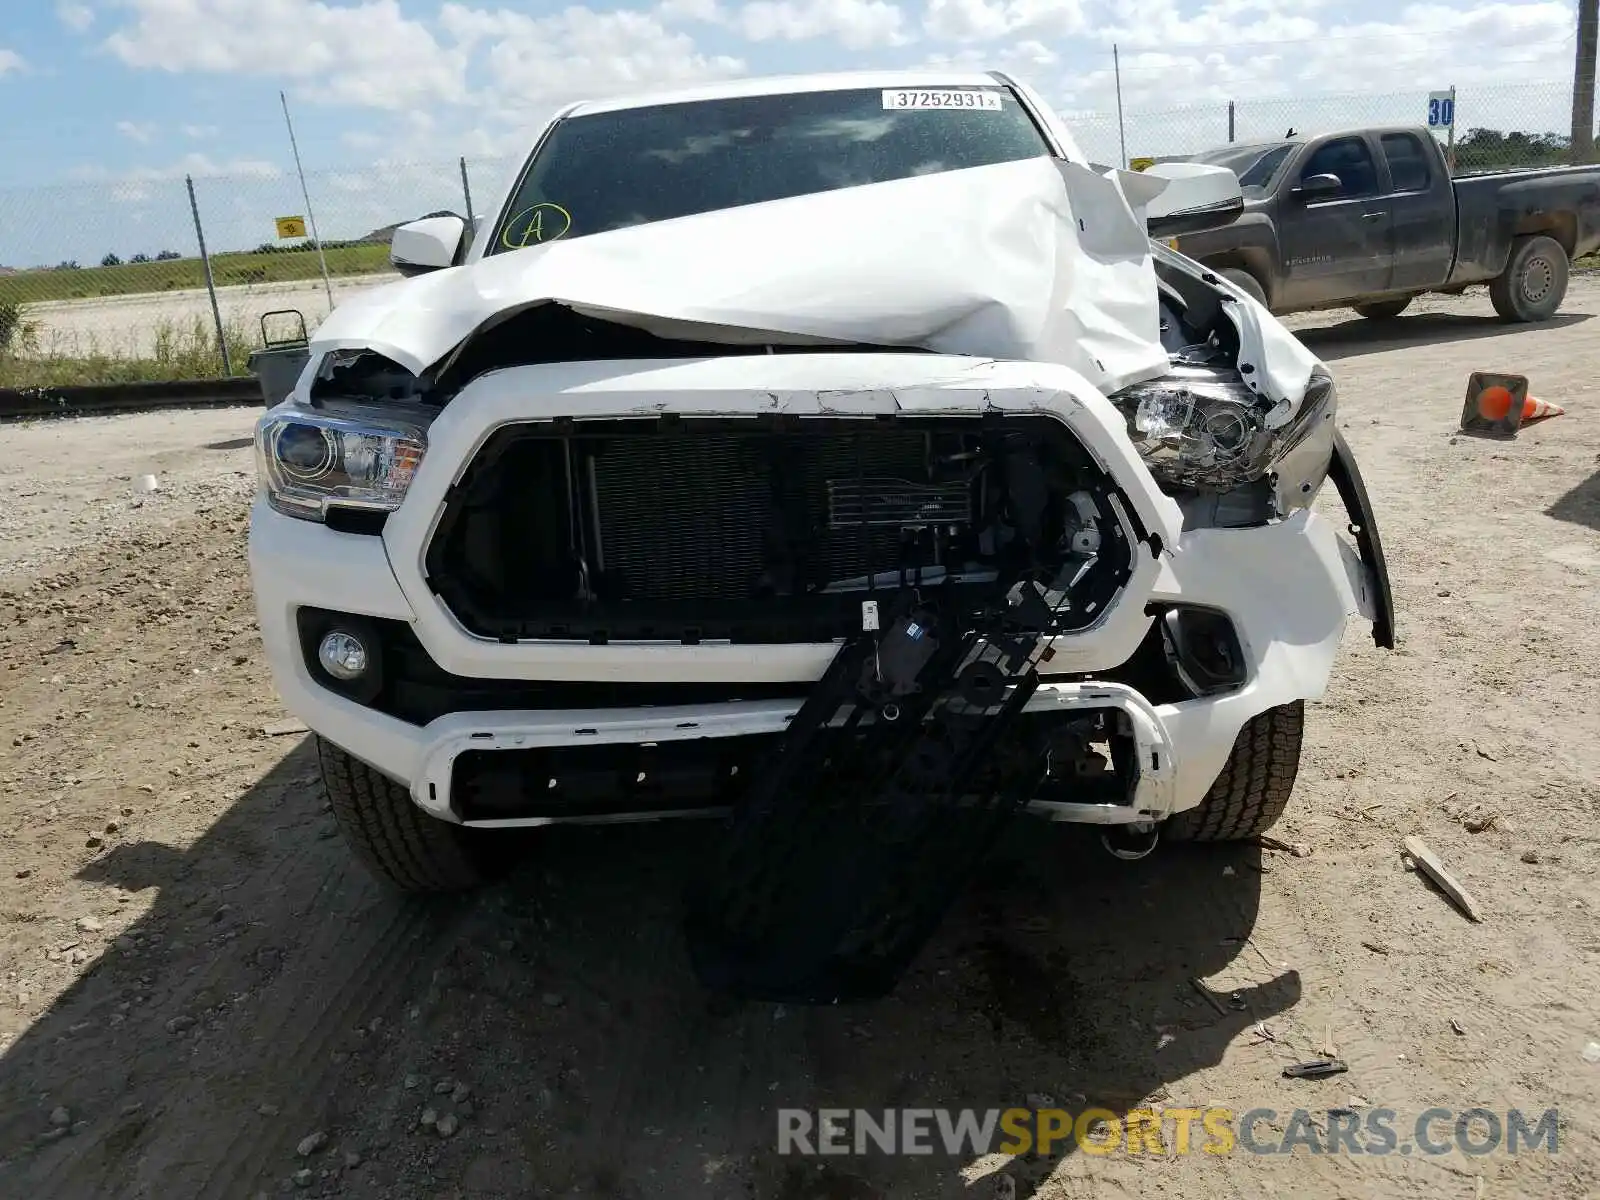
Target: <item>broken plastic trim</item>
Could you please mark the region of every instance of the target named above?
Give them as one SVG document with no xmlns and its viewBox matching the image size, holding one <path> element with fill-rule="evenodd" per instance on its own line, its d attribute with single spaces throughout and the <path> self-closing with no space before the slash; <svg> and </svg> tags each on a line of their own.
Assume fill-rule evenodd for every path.
<svg viewBox="0 0 1600 1200">
<path fill-rule="evenodd" d="M 335 349 L 323 354 L 311 379 L 307 401 L 317 409 L 328 402 L 345 400 L 414 403 L 432 403 L 433 381 L 415 374 L 377 351 L 357 349 Z"/>
<path fill-rule="evenodd" d="M 690 895 L 687 930 L 694 967 L 707 986 L 773 1002 L 829 1003 L 880 996 L 892 988 L 1008 821 L 1028 803 L 1049 768 L 1048 746 L 1002 745 L 1035 691 L 1059 616 L 1076 608 L 1074 591 L 1090 575 L 1096 547 L 1085 541 L 1078 555 L 1045 572 L 1036 564 L 1000 577 L 976 610 L 946 586 L 933 596 L 908 588 L 894 595 L 883 630 L 847 641 L 792 723 L 769 767 L 740 801 L 726 842 Z"/>
<path fill-rule="evenodd" d="M 1247 662 L 1232 621 L 1221 611 L 1197 606 L 1179 605 L 1166 610 L 1161 619 L 1163 643 L 1172 671 L 1195 697 L 1214 695 L 1237 689 L 1246 679 Z"/>
<path fill-rule="evenodd" d="M 1349 531 L 1355 539 L 1362 563 L 1371 571 L 1376 594 L 1376 609 L 1372 625 L 1372 637 L 1378 648 L 1395 649 L 1395 610 L 1389 574 L 1373 508 L 1353 453 L 1339 430 L 1335 429 L 1333 454 L 1329 475 L 1350 519 Z"/>
</svg>

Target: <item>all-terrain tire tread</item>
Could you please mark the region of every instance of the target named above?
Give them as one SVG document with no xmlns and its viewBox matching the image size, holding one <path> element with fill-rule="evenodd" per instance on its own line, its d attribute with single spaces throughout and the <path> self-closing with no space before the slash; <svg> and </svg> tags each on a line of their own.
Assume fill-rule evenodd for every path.
<svg viewBox="0 0 1600 1200">
<path fill-rule="evenodd" d="M 1536 234 L 1520 237 L 1514 241 L 1504 271 L 1489 282 L 1489 294 L 1493 308 L 1502 320 L 1511 323 L 1525 323 L 1548 319 L 1559 308 L 1569 286 L 1570 272 L 1565 248 L 1557 241 L 1547 235 Z M 1553 285 L 1557 298 L 1547 312 L 1528 306 L 1520 294 L 1520 278 L 1525 258 L 1530 257 L 1539 242 L 1549 243 L 1545 250 L 1559 265 L 1556 273 L 1558 278 Z"/>
<path fill-rule="evenodd" d="M 1248 840 L 1270 829 L 1285 811 L 1296 781 L 1303 734 L 1304 704 L 1302 700 L 1269 709 L 1245 723 L 1220 774 L 1200 804 L 1170 819 L 1166 835 L 1174 840 L 1210 842 Z"/>
<path fill-rule="evenodd" d="M 484 874 L 464 841 L 463 830 L 421 811 L 404 788 L 320 737 L 317 746 L 324 787 L 336 821 L 349 848 L 368 869 L 391 885 L 408 892 L 456 891 L 475 887 L 484 881 Z"/>
</svg>

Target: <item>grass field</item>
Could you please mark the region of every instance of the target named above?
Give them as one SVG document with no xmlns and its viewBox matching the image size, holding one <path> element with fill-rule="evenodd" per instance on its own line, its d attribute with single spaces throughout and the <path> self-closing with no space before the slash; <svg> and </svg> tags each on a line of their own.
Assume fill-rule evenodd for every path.
<svg viewBox="0 0 1600 1200">
<path fill-rule="evenodd" d="M 82 299 L 199 288 L 206 286 L 202 264 L 198 257 L 155 262 L 127 263 L 109 267 L 87 267 L 75 270 L 40 270 L 0 276 L 0 304 Z M 225 253 L 212 255 L 213 278 L 217 287 L 318 278 L 321 272 L 318 256 L 314 249 L 285 251 Z M 362 275 L 390 270 L 388 245 L 378 243 L 328 248 L 325 252 L 330 276 Z"/>
<path fill-rule="evenodd" d="M 24 353 L 9 353 L 0 346 L 0 387 L 21 389 L 75 385 L 220 378 L 224 373 L 214 325 L 209 319 L 196 318 L 190 322 L 162 319 L 154 331 L 148 354 L 104 352 L 76 345 L 66 352 L 56 352 L 52 345 L 39 345 L 32 330 L 20 330 L 14 348 Z M 245 374 L 249 353 L 261 343 L 255 330 L 236 320 L 223 325 L 235 376 Z"/>
</svg>

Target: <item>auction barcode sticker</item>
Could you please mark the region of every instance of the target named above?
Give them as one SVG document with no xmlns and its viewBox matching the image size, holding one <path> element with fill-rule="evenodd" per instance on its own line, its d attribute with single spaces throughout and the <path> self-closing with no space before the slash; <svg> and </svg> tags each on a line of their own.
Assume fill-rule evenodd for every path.
<svg viewBox="0 0 1600 1200">
<path fill-rule="evenodd" d="M 883 109 L 967 109 L 991 111 L 1000 111 L 1002 107 L 1001 93 L 997 90 L 955 89 L 921 90 L 917 89 L 887 89 L 882 92 Z"/>
</svg>

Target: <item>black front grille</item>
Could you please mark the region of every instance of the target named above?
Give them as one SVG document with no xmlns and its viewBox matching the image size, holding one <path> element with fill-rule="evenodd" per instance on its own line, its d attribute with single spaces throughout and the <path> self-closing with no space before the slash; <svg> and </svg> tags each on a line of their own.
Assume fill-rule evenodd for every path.
<svg viewBox="0 0 1600 1200">
<path fill-rule="evenodd" d="M 1048 558 L 1067 508 L 1062 497 L 1099 472 L 1066 428 L 1050 418 L 965 419 L 687 419 L 661 418 L 512 425 L 492 435 L 449 498 L 426 557 L 430 586 L 473 634 L 505 640 L 815 642 L 849 636 L 861 629 L 863 599 L 882 591 L 956 575 L 959 587 L 979 589 L 994 579 L 1007 553 Z M 1023 458 L 1033 465 L 1023 493 L 1008 483 Z M 1018 496 L 1037 506 L 1033 517 L 1019 516 Z"/>
<path fill-rule="evenodd" d="M 592 558 L 615 591 L 633 600 L 743 600 L 867 574 L 897 564 L 903 523 L 893 519 L 906 508 L 899 495 L 915 495 L 926 470 L 927 437 L 915 431 L 889 430 L 878 433 L 812 436 L 697 432 L 663 443 L 655 439 L 618 439 L 590 460 L 599 534 Z M 879 487 L 864 494 L 852 522 L 840 522 L 830 503 L 830 488 L 849 488 L 869 472 Z"/>
</svg>

